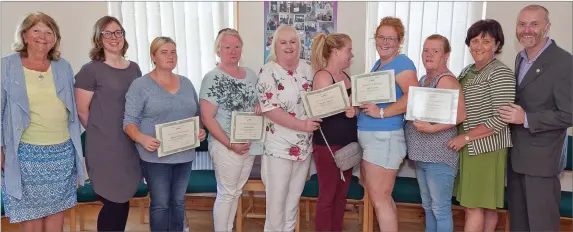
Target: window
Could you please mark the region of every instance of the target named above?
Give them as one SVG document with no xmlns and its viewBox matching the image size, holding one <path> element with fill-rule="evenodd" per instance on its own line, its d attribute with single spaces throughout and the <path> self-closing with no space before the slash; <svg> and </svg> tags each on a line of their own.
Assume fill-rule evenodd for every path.
<svg viewBox="0 0 573 232">
<path fill-rule="evenodd" d="M 366 36 L 367 40 L 365 70 L 369 71 L 379 57 L 376 51 L 375 46 L 374 36 L 376 28 L 383 17 L 390 16 L 397 17 L 401 19 L 406 29 L 404 41 L 402 46 L 401 53 L 406 55 L 415 63 L 418 73 L 418 78 L 425 74 L 425 70 L 422 62 L 421 55 L 425 38 L 434 33 L 440 34 L 449 39 L 452 50 L 449 59 L 448 67 L 454 74 L 458 75 L 465 66 L 473 62 L 465 41 L 467 30 L 473 23 L 485 17 L 485 2 L 369 2 L 367 20 L 368 28 Z"/>
<path fill-rule="evenodd" d="M 153 69 L 149 53 L 151 41 L 158 36 L 169 36 L 177 43 L 178 63 L 174 72 L 190 79 L 198 92 L 204 75 L 216 66 L 217 59 L 213 46 L 217 34 L 220 29 L 228 27 L 235 27 L 235 2 L 126 2 L 109 2 L 109 15 L 116 17 L 121 21 L 126 31 L 126 39 L 129 43 L 129 48 L 126 55 L 128 59 L 135 61 L 139 64 L 143 73 L 147 73 Z"/>
</svg>

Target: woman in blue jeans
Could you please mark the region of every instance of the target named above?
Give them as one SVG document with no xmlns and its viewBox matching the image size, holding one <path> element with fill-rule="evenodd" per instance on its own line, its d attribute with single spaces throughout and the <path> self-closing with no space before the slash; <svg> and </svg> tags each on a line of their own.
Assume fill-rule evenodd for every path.
<svg viewBox="0 0 573 232">
<path fill-rule="evenodd" d="M 447 143 L 457 135 L 456 125 L 437 124 L 420 121 L 408 121 L 405 126 L 406 141 L 410 160 L 415 160 L 417 180 L 419 184 L 422 202 L 426 217 L 426 232 L 444 232 L 453 231 L 453 224 L 451 202 L 455 177 L 457 173 L 459 159 L 458 154 L 455 150 L 447 148 Z M 434 34 L 427 38 L 423 46 L 422 60 L 427 73 L 419 81 L 420 87 L 460 90 L 457 113 L 456 124 L 462 123 L 466 116 L 461 86 L 454 75 L 446 68 L 451 48 L 448 39 L 440 35 Z"/>
<path fill-rule="evenodd" d="M 149 73 L 133 81 L 126 95 L 126 102 L 123 126 L 125 131 L 137 144 L 136 146 L 140 156 L 144 176 L 147 182 L 150 194 L 150 231 L 184 231 L 185 212 L 184 197 L 188 183 L 191 170 L 191 164 L 195 157 L 195 149 L 178 152 L 170 155 L 159 157 L 157 151 L 160 145 L 160 141 L 156 139 L 155 125 L 200 116 L 198 96 L 190 80 L 185 77 L 171 73 L 177 63 L 176 43 L 170 38 L 166 37 L 159 37 L 152 41 L 150 52 L 152 60 L 156 68 Z M 201 142 L 205 139 L 205 131 L 201 128 L 198 138 Z"/>
</svg>

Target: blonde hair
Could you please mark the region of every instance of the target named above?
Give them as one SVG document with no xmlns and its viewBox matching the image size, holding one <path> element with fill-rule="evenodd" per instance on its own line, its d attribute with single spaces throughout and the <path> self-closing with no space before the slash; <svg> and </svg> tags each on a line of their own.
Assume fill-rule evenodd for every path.
<svg viewBox="0 0 573 232">
<path fill-rule="evenodd" d="M 274 32 L 270 50 L 269 54 L 266 61 L 270 61 L 277 62 L 276 49 L 276 43 L 279 39 L 279 33 L 284 30 L 288 30 L 293 32 L 294 33 L 299 44 L 299 46 L 301 46 L 300 41 L 300 37 L 298 33 L 295 29 L 295 28 L 289 25 L 284 24 L 280 26 L 279 26 L 275 32 Z M 297 57 L 300 57 L 300 54 L 301 50 L 299 47 Z"/>
<path fill-rule="evenodd" d="M 243 41 L 238 31 L 234 29 L 230 28 L 224 28 L 219 31 L 215 41 L 214 42 L 214 50 L 215 54 L 217 54 L 220 47 L 221 39 L 222 41 L 223 37 L 228 35 L 230 36 L 234 36 L 239 39 L 239 40 L 243 45 Z"/>
<path fill-rule="evenodd" d="M 150 46 L 150 56 L 155 55 L 155 54 L 159 49 L 162 45 L 169 43 L 174 43 L 172 44 L 176 45 L 175 41 L 169 37 L 165 37 L 161 36 L 162 37 L 158 37 L 153 40 Z M 153 64 L 155 64 L 155 63 L 152 59 Z"/>
<path fill-rule="evenodd" d="M 375 36 L 374 34 L 375 38 L 377 34 L 381 27 L 386 26 L 392 27 L 397 33 L 398 35 L 398 39 L 401 45 L 404 41 L 405 32 L 405 28 L 400 18 L 394 17 L 387 16 L 387 17 L 382 18 L 377 28 L 376 27 Z"/>
<path fill-rule="evenodd" d="M 347 42 L 351 41 L 350 37 L 346 34 L 338 33 L 334 33 L 327 35 L 323 33 L 319 33 L 313 38 L 312 42 L 311 63 L 314 70 L 317 71 L 325 67 L 326 66 L 331 55 L 333 49 L 340 49 L 344 47 Z"/>
<path fill-rule="evenodd" d="M 124 44 L 121 50 L 121 56 L 124 57 L 129 46 L 129 45 L 125 37 L 125 31 L 122 25 L 117 18 L 110 16 L 104 16 L 98 20 L 94 25 L 93 29 L 93 33 L 91 41 L 92 43 L 92 47 L 89 52 L 89 56 L 91 60 L 105 61 L 105 57 L 102 33 L 105 27 L 114 22 L 118 24 L 124 34 L 123 38 L 124 40 Z"/>
<path fill-rule="evenodd" d="M 61 54 L 59 50 L 61 40 L 61 36 L 58 25 L 53 18 L 42 12 L 34 12 L 27 15 L 21 22 L 18 26 L 15 35 L 15 41 L 12 46 L 13 51 L 19 53 L 21 57 L 28 58 L 27 44 L 23 38 L 23 34 L 32 27 L 39 23 L 43 23 L 47 25 L 53 32 L 56 39 L 55 43 L 48 53 L 47 58 L 50 60 L 58 60 Z"/>
</svg>

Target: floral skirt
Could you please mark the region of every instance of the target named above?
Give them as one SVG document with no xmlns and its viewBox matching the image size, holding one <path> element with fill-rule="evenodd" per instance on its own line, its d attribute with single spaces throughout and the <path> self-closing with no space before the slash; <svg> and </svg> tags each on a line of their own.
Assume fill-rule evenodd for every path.
<svg viewBox="0 0 573 232">
<path fill-rule="evenodd" d="M 77 201 L 76 194 L 77 172 L 75 163 L 76 151 L 71 139 L 63 143 L 52 145 L 37 145 L 24 143 L 20 142 L 18 149 L 18 157 L 20 165 L 22 188 L 22 198 L 18 199 L 12 196 L 6 194 L 6 187 L 4 181 L 2 184 L 2 195 L 6 216 L 10 218 L 10 222 L 14 223 L 41 218 L 61 212 L 74 206 Z"/>
</svg>

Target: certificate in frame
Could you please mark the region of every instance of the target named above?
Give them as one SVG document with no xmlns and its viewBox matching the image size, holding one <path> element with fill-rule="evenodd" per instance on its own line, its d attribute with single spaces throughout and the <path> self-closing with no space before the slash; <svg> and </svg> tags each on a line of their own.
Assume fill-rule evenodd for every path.
<svg viewBox="0 0 573 232">
<path fill-rule="evenodd" d="M 266 117 L 257 115 L 253 112 L 242 112 L 232 111 L 230 143 L 245 143 L 249 142 L 254 143 L 263 143 L 266 137 L 265 129 L 266 121 Z"/>
<path fill-rule="evenodd" d="M 442 89 L 410 86 L 409 89 L 408 96 L 407 109 L 405 119 L 408 120 L 417 120 L 434 123 L 455 125 L 457 120 L 459 92 L 459 90 L 449 89 Z"/>
<path fill-rule="evenodd" d="M 360 106 L 360 104 L 365 102 L 380 103 L 390 103 L 396 101 L 396 96 L 395 73 L 393 69 L 389 70 L 385 70 L 356 75 L 351 76 L 352 94 L 352 100 L 353 106 Z"/>
<path fill-rule="evenodd" d="M 199 116 L 189 118 L 155 125 L 156 137 L 160 142 L 160 146 L 157 150 L 158 157 L 162 157 L 170 155 L 195 148 L 201 146 L 198 138 L 199 130 Z"/>
<path fill-rule="evenodd" d="M 321 89 L 316 90 L 308 92 L 301 92 L 301 96 L 305 110 L 308 116 L 312 118 L 325 118 L 339 113 L 344 112 L 346 107 L 350 106 L 350 102 L 347 94 L 347 90 L 344 81 L 340 81 L 336 83 Z"/>
</svg>

